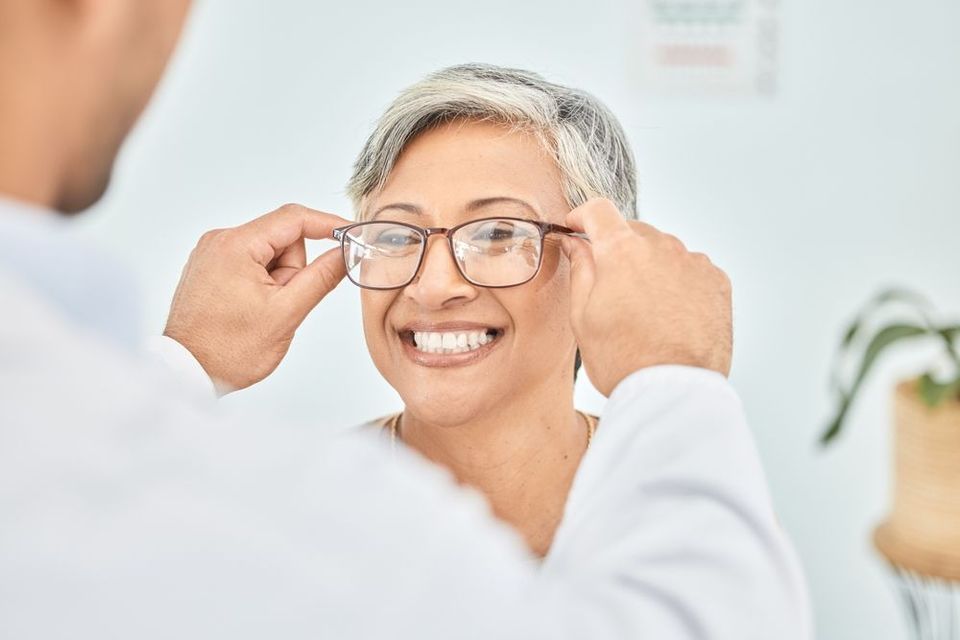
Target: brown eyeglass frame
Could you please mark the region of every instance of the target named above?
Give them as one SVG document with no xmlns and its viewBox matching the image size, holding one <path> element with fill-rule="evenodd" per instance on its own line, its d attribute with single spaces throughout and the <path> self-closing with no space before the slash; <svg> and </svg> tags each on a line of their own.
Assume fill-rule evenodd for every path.
<svg viewBox="0 0 960 640">
<path fill-rule="evenodd" d="M 413 282 L 423 265 L 429 238 L 433 235 L 445 235 L 457 272 L 469 283 L 477 287 L 502 289 L 523 285 L 535 278 L 541 269 L 543 257 L 543 241 L 550 232 L 588 240 L 587 234 L 576 231 L 565 226 L 535 220 L 512 217 L 496 216 L 471 220 L 449 228 L 439 227 L 431 227 L 425 228 L 407 223 L 389 220 L 378 220 L 359 222 L 332 230 L 332 238 L 340 242 L 342 255 L 345 265 L 348 265 L 346 244 L 347 232 L 357 227 L 373 224 L 389 224 L 408 228 L 418 233 L 422 239 L 417 265 L 409 279 L 402 284 L 386 287 L 377 287 L 361 284 L 351 277 L 348 268 L 347 275 L 349 280 L 358 287 L 374 290 L 392 290 L 404 288 Z M 507 285 L 488 285 L 477 283 L 465 274 L 456 256 L 452 235 L 462 228 L 473 224 L 496 220 L 528 223 L 535 226 L 539 231 L 540 248 L 537 267 L 530 277 L 518 283 Z"/>
</svg>

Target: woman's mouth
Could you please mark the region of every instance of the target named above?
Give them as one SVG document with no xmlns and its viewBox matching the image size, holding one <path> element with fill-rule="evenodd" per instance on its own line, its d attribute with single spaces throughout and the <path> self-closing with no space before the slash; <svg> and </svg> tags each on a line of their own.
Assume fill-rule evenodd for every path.
<svg viewBox="0 0 960 640">
<path fill-rule="evenodd" d="M 474 351 L 496 339 L 498 330 L 492 329 L 478 331 L 446 332 L 412 332 L 413 346 L 419 351 L 425 353 L 442 353 L 446 354 L 463 353 Z"/>
<path fill-rule="evenodd" d="M 495 328 L 470 328 L 455 330 L 450 329 L 441 331 L 413 330 L 400 331 L 400 336 L 405 351 L 416 363 L 428 366 L 455 366 L 475 362 L 491 351 L 503 334 L 503 330 Z"/>
</svg>

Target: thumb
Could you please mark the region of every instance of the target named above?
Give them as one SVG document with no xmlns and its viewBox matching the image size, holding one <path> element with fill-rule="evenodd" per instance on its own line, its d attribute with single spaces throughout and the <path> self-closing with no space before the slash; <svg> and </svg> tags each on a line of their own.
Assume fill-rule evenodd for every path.
<svg viewBox="0 0 960 640">
<path fill-rule="evenodd" d="M 296 273 L 283 288 L 283 295 L 286 299 L 287 306 L 296 317 L 299 322 L 331 291 L 336 287 L 346 274 L 346 269 L 340 247 L 334 247 L 323 253 Z"/>
<path fill-rule="evenodd" d="M 576 319 L 581 316 L 586 305 L 593 287 L 595 279 L 595 266 L 590 243 L 584 240 L 564 236 L 561 241 L 561 248 L 570 262 L 571 268 L 571 304 L 575 331 L 577 327 Z"/>
</svg>

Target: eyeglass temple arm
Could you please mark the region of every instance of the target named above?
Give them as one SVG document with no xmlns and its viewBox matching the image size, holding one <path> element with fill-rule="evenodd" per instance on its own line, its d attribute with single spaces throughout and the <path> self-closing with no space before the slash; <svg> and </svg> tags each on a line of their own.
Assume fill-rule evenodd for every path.
<svg viewBox="0 0 960 640">
<path fill-rule="evenodd" d="M 380 253 L 383 251 L 376 247 L 359 241 L 357 238 L 352 239 L 353 243 L 359 245 L 365 250 Z M 331 236 L 334 239 L 342 242 L 344 238 L 345 228 L 339 228 L 332 230 Z"/>
<path fill-rule="evenodd" d="M 566 226 L 554 224 L 546 224 L 543 229 L 548 233 L 557 233 L 571 237 L 579 238 L 589 242 L 590 240 L 589 236 L 583 232 L 578 232 Z"/>
</svg>

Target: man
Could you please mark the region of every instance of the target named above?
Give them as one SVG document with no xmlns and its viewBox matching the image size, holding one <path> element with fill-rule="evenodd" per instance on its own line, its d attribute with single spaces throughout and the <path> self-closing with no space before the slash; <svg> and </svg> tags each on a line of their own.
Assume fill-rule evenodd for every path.
<svg viewBox="0 0 960 640">
<path fill-rule="evenodd" d="M 361 434 L 342 438 L 262 424 L 229 424 L 136 354 L 129 289 L 118 266 L 78 243 L 62 217 L 92 205 L 106 189 L 114 156 L 160 76 L 187 10 L 187 2 L 166 0 L 0 0 L 0 516 L 0 638 L 204 637 L 455 638 L 807 638 L 809 625 L 802 580 L 793 553 L 776 523 L 738 400 L 726 380 L 731 354 L 730 289 L 725 276 L 704 257 L 648 225 L 625 223 L 607 201 L 592 201 L 570 213 L 568 223 L 592 239 L 564 244 L 572 265 L 573 321 L 588 376 L 610 399 L 599 431 L 576 479 L 547 564 L 537 568 L 514 534 L 494 521 L 476 496 L 461 493 L 442 472 L 401 454 L 392 456 Z M 291 204 L 242 226 L 205 235 L 190 258 L 171 308 L 167 347 L 177 349 L 223 390 L 242 389 L 268 376 L 283 358 L 301 321 L 344 276 L 339 257 L 329 253 L 307 264 L 303 238 L 327 237 L 340 218 Z"/>
</svg>

